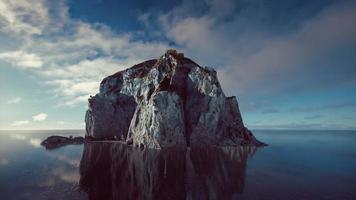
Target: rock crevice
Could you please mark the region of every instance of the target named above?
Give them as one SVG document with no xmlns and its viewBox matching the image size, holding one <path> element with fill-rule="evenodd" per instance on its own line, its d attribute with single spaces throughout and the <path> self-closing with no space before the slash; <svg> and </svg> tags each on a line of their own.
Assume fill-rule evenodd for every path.
<svg viewBox="0 0 356 200">
<path fill-rule="evenodd" d="M 182 54 L 173 50 L 169 50 L 158 59 L 149 60 L 105 78 L 100 85 L 100 92 L 88 100 L 89 107 L 85 117 L 87 135 L 98 139 L 112 137 L 121 138 L 136 146 L 152 148 L 161 148 L 173 146 L 226 146 L 249 145 L 262 145 L 243 124 L 236 97 L 225 97 L 217 78 L 217 74 L 214 69 L 200 66 Z"/>
</svg>

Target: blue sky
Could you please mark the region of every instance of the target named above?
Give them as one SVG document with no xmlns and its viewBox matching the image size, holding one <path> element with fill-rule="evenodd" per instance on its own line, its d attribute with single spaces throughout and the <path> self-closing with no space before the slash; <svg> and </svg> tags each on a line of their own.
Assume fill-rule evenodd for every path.
<svg viewBox="0 0 356 200">
<path fill-rule="evenodd" d="M 215 0 L 193 1 L 146 1 L 142 0 L 126 1 L 102 0 L 60 0 L 56 1 L 2 0 L 0 4 L 0 98 L 0 129 L 52 129 L 83 128 L 88 95 L 97 93 L 100 82 L 104 77 L 148 59 L 157 58 L 169 48 L 176 48 L 201 65 L 214 67 L 218 71 L 218 75 L 226 95 L 236 95 L 246 124 L 251 129 L 356 129 L 356 2 L 323 0 L 307 1 Z"/>
</svg>

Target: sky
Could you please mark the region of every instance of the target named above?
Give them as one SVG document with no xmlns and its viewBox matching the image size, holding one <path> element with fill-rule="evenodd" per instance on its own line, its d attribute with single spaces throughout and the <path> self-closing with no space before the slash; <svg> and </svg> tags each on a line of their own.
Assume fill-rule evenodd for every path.
<svg viewBox="0 0 356 200">
<path fill-rule="evenodd" d="M 0 0 L 0 129 L 83 129 L 88 96 L 97 93 L 100 81 L 107 76 L 148 59 L 157 58 L 170 48 L 175 48 L 201 65 L 215 68 L 226 96 L 236 96 L 242 113 L 245 125 L 252 129 L 351 129 L 356 130 L 356 2 L 339 0 L 288 0 L 208 0 L 194 1 L 184 0 L 162 1 L 129 0 L 125 1 L 103 0 Z"/>
</svg>

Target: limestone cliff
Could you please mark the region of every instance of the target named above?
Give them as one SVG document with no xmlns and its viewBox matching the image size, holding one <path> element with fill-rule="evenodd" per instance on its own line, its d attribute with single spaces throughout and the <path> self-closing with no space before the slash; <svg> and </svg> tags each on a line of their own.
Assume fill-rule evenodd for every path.
<svg viewBox="0 0 356 200">
<path fill-rule="evenodd" d="M 160 148 L 174 146 L 211 146 L 262 145 L 243 124 L 236 97 L 226 97 L 223 92 L 214 69 L 200 66 L 182 54 L 169 49 L 160 59 L 149 60 L 105 78 L 100 85 L 100 92 L 89 99 L 89 107 L 85 117 L 87 135 L 99 139 L 114 137 L 125 140 L 130 145 L 152 148 Z"/>
</svg>

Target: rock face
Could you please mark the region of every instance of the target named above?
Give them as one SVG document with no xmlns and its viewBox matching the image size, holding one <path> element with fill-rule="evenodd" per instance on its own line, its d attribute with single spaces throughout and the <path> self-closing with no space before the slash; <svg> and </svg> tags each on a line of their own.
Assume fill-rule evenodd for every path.
<svg viewBox="0 0 356 200">
<path fill-rule="evenodd" d="M 85 119 L 87 135 L 98 139 L 116 136 L 125 140 L 130 144 L 137 146 L 152 148 L 161 148 L 175 146 L 211 146 L 262 145 L 243 124 L 236 97 L 225 97 L 217 78 L 217 74 L 214 69 L 200 66 L 182 54 L 169 49 L 160 59 L 149 60 L 105 78 L 100 85 L 100 92 L 88 100 L 88 108 Z"/>
</svg>

